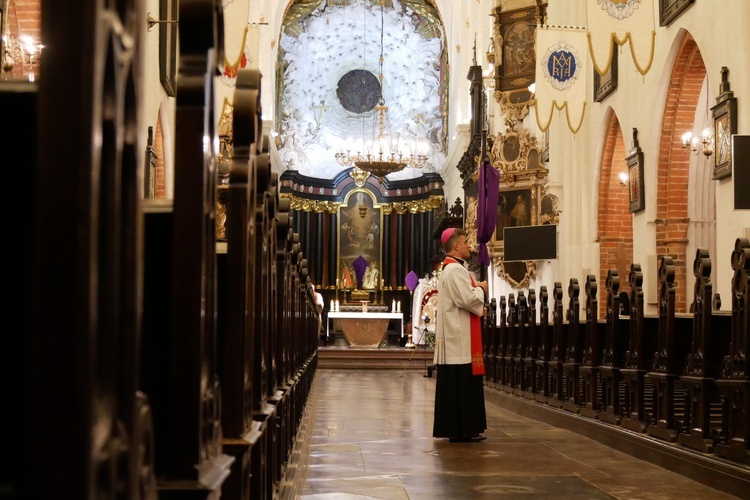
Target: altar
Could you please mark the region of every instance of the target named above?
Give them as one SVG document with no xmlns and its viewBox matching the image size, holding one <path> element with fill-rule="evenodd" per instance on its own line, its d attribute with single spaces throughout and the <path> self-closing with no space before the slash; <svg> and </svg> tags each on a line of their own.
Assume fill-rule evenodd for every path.
<svg viewBox="0 0 750 500">
<path fill-rule="evenodd" d="M 342 324 L 342 329 L 347 340 L 350 346 L 355 347 L 379 347 L 385 338 L 388 328 L 388 324 L 392 319 L 396 319 L 400 321 L 401 338 L 404 334 L 403 329 L 403 313 L 397 312 L 368 312 L 340 311 L 338 312 L 329 312 L 327 316 L 326 332 L 326 336 L 330 337 L 330 326 L 332 321 L 336 319 L 340 319 Z"/>
</svg>

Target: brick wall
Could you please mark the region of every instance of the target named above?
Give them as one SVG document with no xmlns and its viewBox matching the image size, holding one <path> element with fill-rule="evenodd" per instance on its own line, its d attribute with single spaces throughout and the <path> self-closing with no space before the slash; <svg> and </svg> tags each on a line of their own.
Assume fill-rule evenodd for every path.
<svg viewBox="0 0 750 500">
<path fill-rule="evenodd" d="M 657 170 L 658 174 L 656 224 L 656 251 L 658 256 L 671 255 L 674 261 L 675 269 L 676 308 L 678 312 L 687 312 L 687 263 L 688 193 L 690 152 L 683 150 L 681 146 L 681 136 L 684 132 L 692 129 L 699 97 L 706 74 L 704 63 L 697 45 L 690 35 L 685 36 L 674 64 L 665 105 Z"/>
<path fill-rule="evenodd" d="M 633 238 L 632 215 L 629 211 L 629 195 L 627 187 L 623 187 L 620 182 L 619 173 L 628 171 L 626 157 L 628 153 L 617 116 L 613 113 L 608 128 L 600 172 L 598 215 L 598 240 L 600 244 L 600 275 L 598 279 L 599 301 L 600 306 L 599 317 L 604 317 L 606 313 L 606 279 L 609 269 L 617 269 L 620 279 L 620 291 L 627 291 L 628 287 L 627 281 L 629 266 L 633 258 Z"/>
<path fill-rule="evenodd" d="M 10 0 L 9 6 L 7 32 L 6 34 L 17 39 L 20 36 L 31 36 L 36 43 L 44 42 L 41 35 L 41 0 Z M 19 60 L 9 74 L 9 78 L 14 79 L 24 79 L 28 78 L 28 73 L 24 69 L 23 65 Z M 32 68 L 36 80 L 39 76 L 39 64 L 32 66 Z"/>
</svg>

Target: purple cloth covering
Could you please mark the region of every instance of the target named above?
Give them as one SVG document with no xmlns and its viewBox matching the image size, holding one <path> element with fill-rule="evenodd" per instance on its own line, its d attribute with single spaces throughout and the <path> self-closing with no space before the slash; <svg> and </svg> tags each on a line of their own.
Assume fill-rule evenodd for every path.
<svg viewBox="0 0 750 500">
<path fill-rule="evenodd" d="M 353 263 L 353 267 L 356 275 L 357 283 L 357 288 L 361 288 L 364 274 L 367 267 L 369 263 L 360 255 Z"/>
<path fill-rule="evenodd" d="M 407 275 L 405 279 L 405 283 L 410 292 L 413 292 L 417 286 L 419 282 L 419 278 L 415 272 L 414 271 L 410 271 Z"/>
<path fill-rule="evenodd" d="M 480 168 L 479 174 L 478 187 L 477 228 L 477 239 L 479 244 L 478 253 L 478 262 L 483 265 L 488 266 L 490 263 L 489 253 L 486 245 L 495 230 L 497 215 L 499 191 L 499 172 L 491 165 L 489 161 L 485 161 Z"/>
</svg>

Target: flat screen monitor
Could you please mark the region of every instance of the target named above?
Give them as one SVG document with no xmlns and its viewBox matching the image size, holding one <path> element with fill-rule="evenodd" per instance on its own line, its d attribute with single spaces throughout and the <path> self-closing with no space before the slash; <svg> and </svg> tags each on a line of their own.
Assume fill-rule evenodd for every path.
<svg viewBox="0 0 750 500">
<path fill-rule="evenodd" d="M 503 231 L 503 239 L 504 243 L 503 258 L 504 261 L 517 261 L 548 260 L 557 258 L 557 225 L 545 224 L 546 225 L 527 226 L 505 227 Z"/>
</svg>

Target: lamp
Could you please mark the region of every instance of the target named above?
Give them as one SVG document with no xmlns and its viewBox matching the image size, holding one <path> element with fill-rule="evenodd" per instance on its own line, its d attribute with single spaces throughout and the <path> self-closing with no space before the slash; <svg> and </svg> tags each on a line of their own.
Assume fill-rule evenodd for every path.
<svg viewBox="0 0 750 500">
<path fill-rule="evenodd" d="M 40 43 L 35 43 L 32 37 L 27 35 L 22 35 L 18 37 L 11 35 L 3 35 L 3 42 L 4 51 L 2 63 L 2 69 L 3 73 L 7 73 L 13 70 L 16 64 L 20 64 L 23 70 L 27 72 L 29 81 L 35 81 L 34 67 L 38 66 L 42 50 L 45 46 Z"/>
<path fill-rule="evenodd" d="M 714 150 L 714 136 L 711 129 L 705 128 L 700 137 L 696 136 L 693 136 L 693 132 L 689 131 L 682 135 L 682 146 L 684 150 L 691 151 L 697 155 L 700 151 L 707 157 L 713 156 Z"/>
<path fill-rule="evenodd" d="M 713 155 L 714 151 L 714 136 L 712 128 L 705 128 L 702 132 L 700 136 L 694 135 L 692 131 L 685 132 L 681 137 L 682 148 L 686 151 L 690 152 L 691 151 L 697 155 L 700 151 L 707 158 Z M 706 87 L 705 91 L 706 99 L 706 115 L 704 123 L 708 123 L 710 118 L 709 113 L 709 96 L 708 79 L 706 76 Z"/>
<path fill-rule="evenodd" d="M 381 18 L 380 49 L 379 69 L 380 91 L 378 102 L 374 109 L 375 113 L 376 124 L 373 128 L 373 139 L 366 144 L 364 142 L 364 123 L 363 127 L 363 135 L 361 148 L 354 153 L 352 149 L 342 150 L 335 153 L 335 159 L 340 165 L 345 166 L 355 165 L 354 176 L 362 178 L 366 172 L 377 177 L 380 183 L 389 174 L 398 172 L 407 167 L 421 168 L 426 164 L 427 156 L 417 150 L 417 146 L 413 144 L 409 152 L 405 152 L 399 149 L 398 139 L 394 143 L 386 132 L 387 121 L 386 114 L 388 110 L 383 95 L 384 30 L 384 0 L 380 0 Z"/>
<path fill-rule="evenodd" d="M 620 186 L 623 188 L 627 187 L 629 179 L 629 175 L 628 173 L 623 171 L 618 174 L 619 182 Z"/>
</svg>

